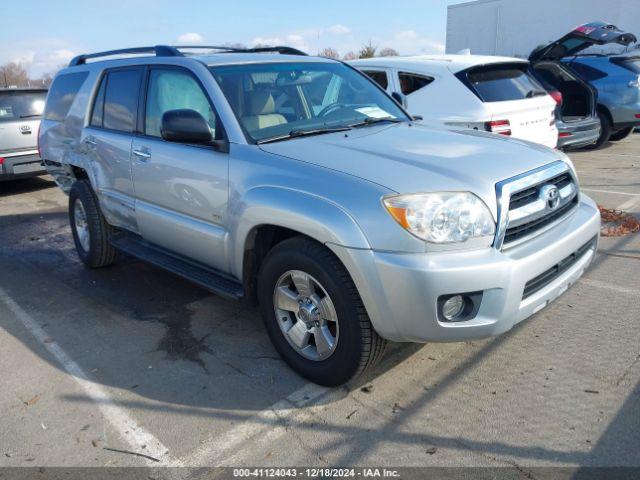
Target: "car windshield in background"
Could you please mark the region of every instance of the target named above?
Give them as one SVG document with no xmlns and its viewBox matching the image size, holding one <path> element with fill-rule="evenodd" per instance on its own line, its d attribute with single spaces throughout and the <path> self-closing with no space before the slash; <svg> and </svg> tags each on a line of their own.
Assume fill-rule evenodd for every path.
<svg viewBox="0 0 640 480">
<path fill-rule="evenodd" d="M 498 64 L 474 68 L 466 72 L 466 77 L 468 84 L 477 95 L 485 102 L 493 102 L 519 100 L 547 94 L 542 85 L 528 72 L 528 65 L 524 64 L 520 65 Z"/>
<path fill-rule="evenodd" d="M 13 91 L 0 91 L 0 122 L 14 121 L 24 119 L 33 118 L 37 118 L 41 116 L 44 110 L 45 102 L 46 92 L 24 91 L 17 90 Z"/>
<path fill-rule="evenodd" d="M 313 135 L 339 131 L 357 126 L 380 122 L 410 120 L 397 104 L 363 75 L 340 63 L 313 63 L 309 62 L 287 63 L 274 62 L 212 67 L 211 71 L 245 130 L 257 142 L 273 141 L 301 136 L 306 134 Z"/>
</svg>

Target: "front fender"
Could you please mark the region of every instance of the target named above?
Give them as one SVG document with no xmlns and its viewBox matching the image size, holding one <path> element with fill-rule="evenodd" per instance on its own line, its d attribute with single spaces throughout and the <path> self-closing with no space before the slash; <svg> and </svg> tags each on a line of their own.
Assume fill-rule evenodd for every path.
<svg viewBox="0 0 640 480">
<path fill-rule="evenodd" d="M 233 236 L 230 243 L 233 247 L 231 271 L 238 278 L 242 278 L 244 251 L 248 235 L 256 227 L 263 225 L 271 225 L 283 227 L 302 233 L 324 244 L 332 244 L 359 249 L 371 249 L 370 244 L 357 222 L 349 212 L 331 200 L 314 194 L 284 187 L 270 186 L 261 186 L 248 190 L 236 204 L 231 200 L 230 210 Z"/>
</svg>

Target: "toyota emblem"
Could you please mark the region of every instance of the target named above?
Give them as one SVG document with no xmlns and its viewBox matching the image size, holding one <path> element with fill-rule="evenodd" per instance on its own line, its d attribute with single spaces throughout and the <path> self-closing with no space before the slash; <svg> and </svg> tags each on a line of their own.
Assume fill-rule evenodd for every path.
<svg viewBox="0 0 640 480">
<path fill-rule="evenodd" d="M 540 191 L 539 198 L 545 202 L 545 209 L 552 211 L 558 208 L 560 201 L 560 193 L 558 188 L 554 185 L 545 185 Z"/>
</svg>

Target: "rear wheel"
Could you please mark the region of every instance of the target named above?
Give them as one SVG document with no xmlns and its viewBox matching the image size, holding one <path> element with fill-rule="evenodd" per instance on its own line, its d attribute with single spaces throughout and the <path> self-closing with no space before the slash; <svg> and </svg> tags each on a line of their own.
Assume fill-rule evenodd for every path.
<svg viewBox="0 0 640 480">
<path fill-rule="evenodd" d="M 376 363 L 383 354 L 386 343 L 373 328 L 354 284 L 345 268 L 329 249 L 305 237 L 296 237 L 278 244 L 268 255 L 261 267 L 258 282 L 258 292 L 262 314 L 267 331 L 276 349 L 287 363 L 302 376 L 316 383 L 327 386 L 340 385 L 361 374 Z"/>
<path fill-rule="evenodd" d="M 601 147 L 604 144 L 609 141 L 612 133 L 612 124 L 608 114 L 604 110 L 598 109 L 598 118 L 599 116 L 601 127 L 599 139 L 590 147 L 595 148 Z"/>
<path fill-rule="evenodd" d="M 618 130 L 614 133 L 612 133 L 609 139 L 611 141 L 619 141 L 624 139 L 628 137 L 633 131 L 635 127 L 627 127 L 629 128 L 625 128 Z"/>
<path fill-rule="evenodd" d="M 90 185 L 88 180 L 78 180 L 72 185 L 69 195 L 69 216 L 72 233 L 78 255 L 85 265 L 92 268 L 104 267 L 114 263 L 116 256 L 116 251 L 109 242 L 109 235 L 112 229 L 108 224 L 101 213 L 97 199 Z"/>
</svg>

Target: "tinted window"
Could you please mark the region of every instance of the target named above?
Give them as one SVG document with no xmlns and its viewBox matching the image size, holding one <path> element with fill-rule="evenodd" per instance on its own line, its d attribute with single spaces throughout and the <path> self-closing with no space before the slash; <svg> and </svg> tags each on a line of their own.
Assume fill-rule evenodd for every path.
<svg viewBox="0 0 640 480">
<path fill-rule="evenodd" d="M 399 74 L 399 79 L 401 88 L 401 92 L 405 95 L 408 95 L 428 85 L 433 82 L 433 78 L 427 76 L 401 72 Z"/>
<path fill-rule="evenodd" d="M 386 90 L 388 86 L 388 80 L 386 72 L 380 71 L 363 71 L 363 73 L 364 73 L 377 83 L 384 89 Z"/>
<path fill-rule="evenodd" d="M 519 65 L 507 65 L 491 65 L 470 69 L 466 74 L 466 79 L 471 89 L 485 102 L 492 102 L 518 100 L 540 95 L 546 95 L 546 92 L 537 80 L 529 73 L 527 64 Z"/>
<path fill-rule="evenodd" d="M 197 81 L 189 73 L 177 70 L 164 70 L 154 69 L 150 72 L 145 114 L 145 133 L 152 136 L 161 137 L 160 131 L 162 116 L 166 111 L 178 109 L 189 109 L 194 110 L 201 114 L 208 123 L 215 138 L 216 117 L 206 95 Z"/>
<path fill-rule="evenodd" d="M 593 67 L 577 62 L 573 62 L 569 64 L 571 69 L 583 79 L 589 82 L 597 80 L 603 78 L 607 77 L 607 73 L 601 71 Z"/>
<path fill-rule="evenodd" d="M 0 93 L 0 122 L 13 121 L 21 119 L 38 118 L 42 115 L 45 103 L 46 92 L 24 91 L 4 91 Z"/>
<path fill-rule="evenodd" d="M 104 100 L 106 87 L 106 80 L 107 76 L 106 75 L 102 78 L 99 90 L 95 98 L 94 103 L 90 124 L 92 126 L 99 127 L 103 126 Z"/>
<path fill-rule="evenodd" d="M 103 128 L 127 132 L 134 132 L 139 92 L 139 86 L 141 74 L 139 69 L 134 70 L 122 70 L 112 71 L 108 73 L 105 95 L 103 119 Z"/>
<path fill-rule="evenodd" d="M 44 115 L 47 120 L 61 121 L 65 118 L 78 92 L 88 75 L 88 72 L 78 72 L 57 76 L 51 86 L 47 101 Z"/>
<path fill-rule="evenodd" d="M 615 57 L 610 59 L 612 60 L 610 61 L 636 74 L 640 74 L 640 57 Z"/>
</svg>

